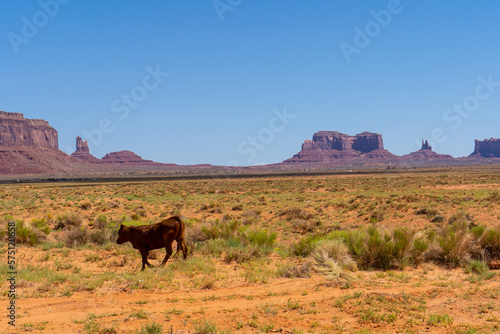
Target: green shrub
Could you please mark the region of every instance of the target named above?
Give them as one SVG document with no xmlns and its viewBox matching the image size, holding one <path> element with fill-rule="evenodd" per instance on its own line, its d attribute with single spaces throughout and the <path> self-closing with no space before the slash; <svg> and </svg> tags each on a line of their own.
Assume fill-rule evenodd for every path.
<svg viewBox="0 0 500 334">
<path fill-rule="evenodd" d="M 48 225 L 48 223 L 46 219 L 44 218 L 40 218 L 42 219 L 33 219 L 31 223 L 31 225 L 36 227 L 37 228 L 42 232 L 46 234 L 48 234 L 51 232 L 51 228 Z"/>
<path fill-rule="evenodd" d="M 240 225 L 239 221 L 235 220 L 225 220 L 221 221 L 217 220 L 215 222 L 211 222 L 201 227 L 200 233 L 201 231 L 202 240 L 216 239 L 220 238 L 225 239 L 235 236 L 238 232 Z"/>
<path fill-rule="evenodd" d="M 164 332 L 164 330 L 163 325 L 155 322 L 151 322 L 153 323 L 146 324 L 141 327 L 140 331 L 136 331 L 135 334 L 163 334 Z"/>
<path fill-rule="evenodd" d="M 359 254 L 358 259 L 361 266 L 365 268 L 376 268 L 385 270 L 397 268 L 403 268 L 408 265 L 419 263 L 423 253 L 427 250 L 427 245 L 422 233 L 418 234 L 416 231 L 406 228 L 399 228 L 395 229 L 391 232 L 382 230 L 380 228 L 370 227 L 364 240 L 364 246 L 363 251 Z"/>
<path fill-rule="evenodd" d="M 489 274 L 490 270 L 487 264 L 482 261 L 472 260 L 467 263 L 467 264 L 465 268 L 465 272 L 468 274 L 471 273 L 479 275 L 485 275 Z"/>
<path fill-rule="evenodd" d="M 453 267 L 466 264 L 471 258 L 471 254 L 478 251 L 478 247 L 475 247 L 474 238 L 472 234 L 469 231 L 467 223 L 463 222 L 456 222 L 450 225 L 443 226 L 437 238 L 438 249 L 440 253 L 440 259 L 445 263 Z"/>
<path fill-rule="evenodd" d="M 18 243 L 25 244 L 29 244 L 30 246 L 34 246 L 40 242 L 39 237 L 31 228 L 25 225 L 24 221 L 17 221 L 16 224 L 16 240 Z"/>
<path fill-rule="evenodd" d="M 257 247 L 265 254 L 271 253 L 275 246 L 277 235 L 275 232 L 269 232 L 263 229 L 251 229 L 246 231 L 245 236 L 249 243 Z"/>
<path fill-rule="evenodd" d="M 321 236 L 317 235 L 309 235 L 301 239 L 296 243 L 291 245 L 291 250 L 293 254 L 297 256 L 306 257 L 310 255 L 313 251 L 316 245 L 322 238 Z"/>
</svg>

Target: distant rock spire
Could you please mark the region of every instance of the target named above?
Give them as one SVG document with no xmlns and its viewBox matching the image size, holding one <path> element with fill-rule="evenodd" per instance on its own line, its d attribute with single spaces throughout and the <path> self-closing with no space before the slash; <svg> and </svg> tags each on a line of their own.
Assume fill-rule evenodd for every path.
<svg viewBox="0 0 500 334">
<path fill-rule="evenodd" d="M 71 154 L 72 157 L 92 163 L 101 163 L 100 159 L 98 159 L 89 153 L 89 149 L 88 142 L 84 140 L 79 136 L 77 136 L 76 139 L 76 151 Z"/>
<path fill-rule="evenodd" d="M 90 153 L 89 152 L 88 142 L 83 140 L 82 139 L 80 136 L 77 136 L 76 139 L 76 152 L 86 153 Z"/>
<path fill-rule="evenodd" d="M 429 145 L 428 140 L 422 140 L 422 145 L 421 149 L 424 150 L 432 150 L 432 147 Z"/>
</svg>

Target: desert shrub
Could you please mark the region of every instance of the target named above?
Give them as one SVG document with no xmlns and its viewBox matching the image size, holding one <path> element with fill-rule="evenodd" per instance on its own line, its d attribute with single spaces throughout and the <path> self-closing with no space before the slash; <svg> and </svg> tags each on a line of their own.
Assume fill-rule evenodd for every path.
<svg viewBox="0 0 500 334">
<path fill-rule="evenodd" d="M 312 218 L 315 216 L 312 214 L 308 214 L 305 210 L 298 207 L 291 207 L 293 208 L 289 208 L 281 210 L 276 214 L 280 217 L 284 217 L 287 219 L 286 220 L 290 221 L 294 219 L 300 219 L 307 220 Z"/>
<path fill-rule="evenodd" d="M 493 229 L 484 229 L 480 236 L 473 232 L 473 229 L 470 231 L 475 234 L 479 244 L 484 253 L 484 257 L 489 260 L 492 259 L 500 259 L 500 231 Z"/>
<path fill-rule="evenodd" d="M 316 232 L 322 226 L 322 222 L 318 220 L 314 221 L 301 219 L 295 219 L 291 222 L 291 226 L 294 231 L 302 234 Z"/>
<path fill-rule="evenodd" d="M 223 209 L 223 207 L 221 203 L 219 202 L 213 202 L 209 203 L 206 203 L 201 205 L 200 207 L 200 211 L 207 211 L 210 213 L 222 213 Z"/>
<path fill-rule="evenodd" d="M 131 218 L 134 220 L 140 220 L 142 218 L 147 216 L 146 210 L 144 208 L 140 207 L 136 209 L 135 212 L 131 214 Z"/>
<path fill-rule="evenodd" d="M 202 227 L 199 226 L 199 225 L 195 225 L 188 228 L 185 230 L 185 234 L 186 242 L 190 244 L 195 244 L 207 240 L 205 235 L 202 231 Z"/>
<path fill-rule="evenodd" d="M 238 263 L 242 263 L 257 259 L 263 256 L 264 254 L 257 246 L 250 244 L 234 248 L 228 248 L 224 257 L 224 261 L 227 263 L 234 261 Z"/>
<path fill-rule="evenodd" d="M 257 222 L 258 218 L 259 218 L 260 212 L 259 212 L 255 210 L 247 210 L 241 215 L 242 217 L 242 223 L 245 225 L 250 225 L 256 222 Z"/>
<path fill-rule="evenodd" d="M 197 251 L 204 255 L 210 255 L 219 257 L 220 256 L 230 247 L 238 247 L 233 244 L 234 245 L 230 245 L 227 240 L 219 239 L 211 239 L 201 243 L 197 243 Z M 239 244 L 239 240 L 237 243 Z"/>
<path fill-rule="evenodd" d="M 80 209 L 84 210 L 88 210 L 89 209 L 93 206 L 92 205 L 90 201 L 85 201 L 79 204 Z"/>
<path fill-rule="evenodd" d="M 106 227 L 107 221 L 107 216 L 103 214 L 100 214 L 95 220 L 93 226 L 96 228 L 101 229 Z"/>
<path fill-rule="evenodd" d="M 372 223 L 377 223 L 383 220 L 384 219 L 384 215 L 383 212 L 379 211 L 380 210 L 376 210 L 372 212 L 369 218 L 369 221 Z"/>
<path fill-rule="evenodd" d="M 325 239 L 332 240 L 342 240 L 343 242 L 348 248 L 351 255 L 356 258 L 359 258 L 364 249 L 364 241 L 366 236 L 364 232 L 357 230 L 344 231 L 334 231 L 327 235 Z"/>
<path fill-rule="evenodd" d="M 243 210 L 243 205 L 241 204 L 237 204 L 235 205 L 230 209 L 234 211 L 239 211 Z"/>
<path fill-rule="evenodd" d="M 31 223 L 31 225 L 37 228 L 42 232 L 46 234 L 48 234 L 51 232 L 51 228 L 50 228 L 46 219 L 44 218 L 40 218 L 42 219 L 33 219 Z"/>
<path fill-rule="evenodd" d="M 478 251 L 478 247 L 475 246 L 473 234 L 470 233 L 466 222 L 454 222 L 456 223 L 444 225 L 438 233 L 437 240 L 437 259 L 453 267 L 466 264 L 471 258 L 471 254 Z"/>
<path fill-rule="evenodd" d="M 86 245 L 89 239 L 89 233 L 87 228 L 83 227 L 76 227 L 66 232 L 65 237 L 65 242 L 67 247 L 76 247 Z"/>
<path fill-rule="evenodd" d="M 108 242 L 114 242 L 117 238 L 118 234 L 116 229 L 114 228 L 109 227 L 105 227 L 101 229 L 95 229 L 90 232 L 89 233 L 88 237 L 90 242 L 99 245 L 103 245 L 107 243 Z"/>
<path fill-rule="evenodd" d="M 437 209 L 433 208 L 429 208 L 424 207 L 414 211 L 418 215 L 426 215 L 428 219 L 432 222 L 439 223 L 437 222 L 442 222 L 446 219 L 445 218 Z"/>
<path fill-rule="evenodd" d="M 348 248 L 342 241 L 337 239 L 338 240 L 322 240 L 318 242 L 312 255 L 316 262 L 316 267 L 320 269 L 319 271 L 323 271 L 329 268 L 331 263 L 334 262 L 343 269 L 347 269 L 353 271 L 357 269 L 357 266 L 350 253 Z"/>
<path fill-rule="evenodd" d="M 318 235 L 309 235 L 301 239 L 296 243 L 292 244 L 291 248 L 291 252 L 295 255 L 297 256 L 306 257 L 310 255 L 313 251 L 316 245 L 322 238 L 322 236 Z"/>
<path fill-rule="evenodd" d="M 40 237 L 41 232 L 37 234 L 34 229 L 26 225 L 24 221 L 16 221 L 16 241 L 17 243 L 26 244 L 33 246 L 41 242 Z"/>
<path fill-rule="evenodd" d="M 419 235 L 413 230 L 405 228 L 396 229 L 391 232 L 374 227 L 370 227 L 364 240 L 364 249 L 358 257 L 359 264 L 365 268 L 376 268 L 385 270 L 397 268 L 403 268 L 408 265 L 417 263 L 422 255 L 427 249 L 423 235 Z"/>
<path fill-rule="evenodd" d="M 356 262 L 352 258 L 347 247 L 341 240 L 337 239 L 335 240 L 323 240 L 318 243 L 312 254 L 315 264 L 314 268 L 317 272 L 325 274 L 328 279 L 335 279 L 344 278 L 352 281 L 354 278 L 344 270 L 356 270 L 357 268 Z"/>
<path fill-rule="evenodd" d="M 235 220 L 221 220 L 223 221 L 216 220 L 215 222 L 211 222 L 201 227 L 201 241 L 205 240 L 223 238 L 221 239 L 226 239 L 235 236 L 238 232 L 240 225 L 239 221 Z"/>
<path fill-rule="evenodd" d="M 266 230 L 262 229 L 250 229 L 246 230 L 244 234 L 246 239 L 251 244 L 257 247 L 261 251 L 265 254 L 271 253 L 274 248 L 277 236 L 276 232 L 270 232 Z"/>
<path fill-rule="evenodd" d="M 460 211 L 450 216 L 448 220 L 448 224 L 453 224 L 458 223 L 462 224 L 463 223 L 467 224 L 468 227 L 473 227 L 475 226 L 473 217 L 470 215 L 462 211 Z"/>
<path fill-rule="evenodd" d="M 312 265 L 313 264 L 309 261 L 305 261 L 304 263 L 300 264 L 291 264 L 289 263 L 285 265 L 278 269 L 278 273 L 277 271 L 278 276 L 288 278 L 307 278 L 311 277 Z"/>
<path fill-rule="evenodd" d="M 55 229 L 57 230 L 62 229 L 66 227 L 78 227 L 82 225 L 83 219 L 78 213 L 73 212 L 69 212 L 62 215 L 57 216 L 56 221 L 56 225 Z"/>
</svg>

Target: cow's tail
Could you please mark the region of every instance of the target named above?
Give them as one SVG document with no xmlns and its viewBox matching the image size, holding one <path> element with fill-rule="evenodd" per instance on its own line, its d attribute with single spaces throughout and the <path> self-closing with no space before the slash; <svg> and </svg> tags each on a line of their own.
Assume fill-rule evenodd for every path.
<svg viewBox="0 0 500 334">
<path fill-rule="evenodd" d="M 179 228 L 178 233 L 175 239 L 177 243 L 177 250 L 173 257 L 175 257 L 179 251 L 180 249 L 183 253 L 184 260 L 185 259 L 186 259 L 188 251 L 187 244 L 186 246 L 184 232 L 185 234 L 185 225 L 181 218 L 177 216 L 171 217 L 176 220 L 179 224 Z"/>
</svg>

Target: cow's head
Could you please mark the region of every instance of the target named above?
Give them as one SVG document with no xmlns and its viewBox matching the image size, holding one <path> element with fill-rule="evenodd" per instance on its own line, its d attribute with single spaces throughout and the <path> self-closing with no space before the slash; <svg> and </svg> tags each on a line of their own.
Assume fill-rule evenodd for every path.
<svg viewBox="0 0 500 334">
<path fill-rule="evenodd" d="M 122 224 L 119 229 L 118 231 L 118 235 L 117 244 L 121 244 L 126 242 L 129 241 L 128 238 L 128 227 L 127 227 Z"/>
</svg>

